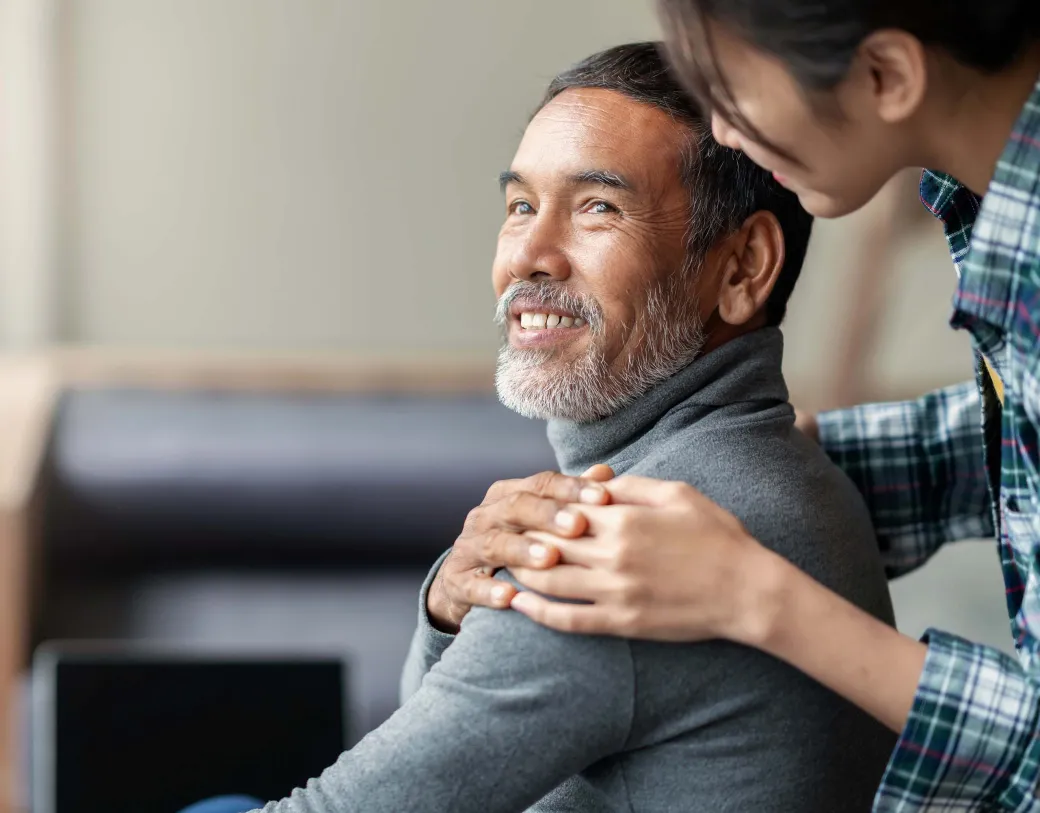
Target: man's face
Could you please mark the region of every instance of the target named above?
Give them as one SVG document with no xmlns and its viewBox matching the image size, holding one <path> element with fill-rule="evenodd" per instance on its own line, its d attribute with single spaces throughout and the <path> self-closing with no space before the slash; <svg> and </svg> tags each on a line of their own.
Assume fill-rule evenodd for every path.
<svg viewBox="0 0 1040 813">
<path fill-rule="evenodd" d="M 563 92 L 541 110 L 528 127 L 509 170 L 503 177 L 507 209 L 492 273 L 498 301 L 497 320 L 505 332 L 497 379 L 500 398 L 511 408 L 530 417 L 591 421 L 610 415 L 692 361 L 703 344 L 702 317 L 697 308 L 696 271 L 687 264 L 686 242 L 691 201 L 680 172 L 687 131 L 665 112 L 610 90 L 573 89 Z"/>
</svg>

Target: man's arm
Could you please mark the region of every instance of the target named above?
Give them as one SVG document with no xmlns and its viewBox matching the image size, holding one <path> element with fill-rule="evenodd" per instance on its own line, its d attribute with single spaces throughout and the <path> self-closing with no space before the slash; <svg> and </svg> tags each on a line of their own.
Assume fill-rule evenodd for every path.
<svg viewBox="0 0 1040 813">
<path fill-rule="evenodd" d="M 468 614 L 458 635 L 412 697 L 396 714 L 323 773 L 286 799 L 266 805 L 262 813 L 436 813 L 515 813 L 527 808 L 567 778 L 624 747 L 631 725 L 634 685 L 631 657 L 627 642 L 604 638 L 568 636 L 540 627 L 516 612 L 476 609 Z"/>
<path fill-rule="evenodd" d="M 891 578 L 916 569 L 947 542 L 994 535 L 992 505 L 985 473 L 979 390 L 975 384 L 967 383 L 940 390 L 913 401 L 862 406 L 818 415 L 819 441 L 830 458 L 854 481 L 867 503 L 877 533 L 886 571 Z"/>
<path fill-rule="evenodd" d="M 478 605 L 501 609 L 507 608 L 517 590 L 508 582 L 490 577 L 500 567 L 548 568 L 558 563 L 558 553 L 549 546 L 533 542 L 522 535 L 527 530 L 552 530 L 565 536 L 580 536 L 585 530 L 584 520 L 578 514 L 565 510 L 569 503 L 601 504 L 607 500 L 607 492 L 599 484 L 614 477 L 608 466 L 595 466 L 578 479 L 553 472 L 545 472 L 520 480 L 499 481 L 492 485 L 480 506 L 471 511 L 453 548 L 437 560 L 421 589 L 417 626 L 402 673 L 400 695 L 402 704 L 417 690 L 423 678 L 451 643 L 458 625 L 472 606 Z"/>
<path fill-rule="evenodd" d="M 433 626 L 427 606 L 430 587 L 451 551 L 442 555 L 434 565 L 425 580 L 420 591 L 417 625 L 402 672 L 400 687 L 400 701 L 402 705 L 419 690 L 423 678 L 441 658 L 448 647 L 455 639 L 455 635 L 438 630 Z"/>
</svg>

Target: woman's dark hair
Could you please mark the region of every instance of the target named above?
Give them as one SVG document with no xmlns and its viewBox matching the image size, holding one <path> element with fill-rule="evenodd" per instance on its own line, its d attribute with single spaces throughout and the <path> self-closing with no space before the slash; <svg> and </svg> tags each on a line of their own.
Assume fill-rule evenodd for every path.
<svg viewBox="0 0 1040 813">
<path fill-rule="evenodd" d="M 692 96 L 685 91 L 669 68 L 663 55 L 663 43 L 643 42 L 614 47 L 587 58 L 553 79 L 539 109 L 567 90 L 578 88 L 595 88 L 618 92 L 636 101 L 661 109 L 686 126 L 690 134 L 683 158 L 683 181 L 689 191 L 691 203 L 688 251 L 692 260 L 698 260 L 720 239 L 738 230 L 750 215 L 763 209 L 776 215 L 784 236 L 786 260 L 765 308 L 769 325 L 779 325 L 784 318 L 788 301 L 801 271 L 814 219 L 802 207 L 796 195 L 777 183 L 771 174 L 761 169 L 743 154 L 719 145 L 711 135 L 710 122 Z"/>
<path fill-rule="evenodd" d="M 717 68 L 706 24 L 710 20 L 727 26 L 754 45 L 780 59 L 804 88 L 811 91 L 831 89 L 846 77 L 859 46 L 871 33 L 888 28 L 904 30 L 926 45 L 940 49 L 964 65 L 992 74 L 1010 66 L 1040 37 L 1040 0 L 658 0 L 658 10 L 665 30 L 669 54 L 682 82 L 688 89 L 758 140 L 758 135 L 737 112 L 724 80 Z"/>
</svg>

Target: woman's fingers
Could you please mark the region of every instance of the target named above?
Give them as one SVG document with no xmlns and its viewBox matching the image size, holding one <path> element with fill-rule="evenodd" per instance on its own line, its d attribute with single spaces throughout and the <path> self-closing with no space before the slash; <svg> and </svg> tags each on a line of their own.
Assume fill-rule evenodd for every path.
<svg viewBox="0 0 1040 813">
<path fill-rule="evenodd" d="M 529 540 L 541 544 L 548 550 L 555 550 L 559 552 L 558 564 L 568 564 L 586 567 L 594 567 L 605 564 L 610 559 L 610 554 L 603 540 L 588 536 L 575 539 L 570 539 L 543 532 L 528 532 L 524 537 Z"/>
<path fill-rule="evenodd" d="M 616 634 L 607 613 L 596 605 L 580 605 L 555 602 L 528 592 L 521 592 L 514 597 L 511 604 L 512 608 L 522 613 L 538 623 L 561 632 L 589 634 Z"/>
<path fill-rule="evenodd" d="M 615 476 L 613 469 L 609 466 L 605 464 L 596 464 L 583 473 L 582 478 L 600 482 L 605 482 L 613 479 Z"/>
<path fill-rule="evenodd" d="M 525 587 L 534 591 L 554 598 L 587 601 L 595 601 L 609 592 L 609 575 L 584 567 L 572 565 L 560 565 L 548 570 L 539 570 L 520 568 L 514 568 L 509 572 Z"/>
</svg>

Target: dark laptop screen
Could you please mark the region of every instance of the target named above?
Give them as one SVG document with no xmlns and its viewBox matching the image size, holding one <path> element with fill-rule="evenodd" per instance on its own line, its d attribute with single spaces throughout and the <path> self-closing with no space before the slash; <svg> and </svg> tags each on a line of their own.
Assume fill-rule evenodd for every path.
<svg viewBox="0 0 1040 813">
<path fill-rule="evenodd" d="M 53 684 L 53 796 L 56 813 L 174 813 L 182 807 L 209 796 L 229 793 L 248 794 L 266 800 L 281 798 L 335 762 L 345 746 L 345 665 L 340 661 L 206 660 L 139 658 L 89 658 L 81 655 L 56 659 Z"/>
</svg>

